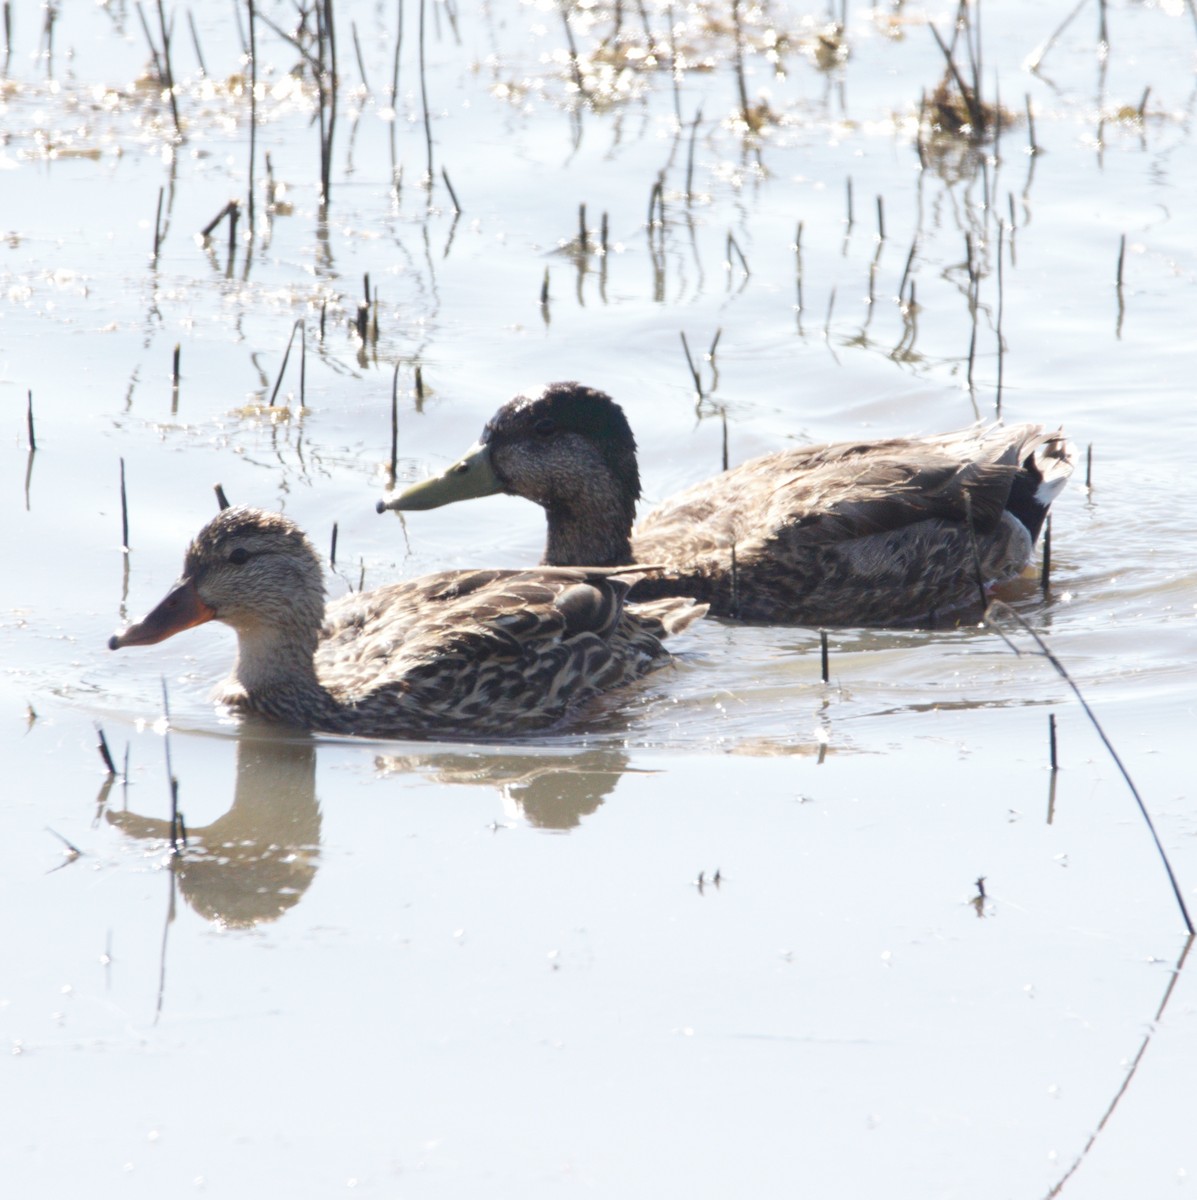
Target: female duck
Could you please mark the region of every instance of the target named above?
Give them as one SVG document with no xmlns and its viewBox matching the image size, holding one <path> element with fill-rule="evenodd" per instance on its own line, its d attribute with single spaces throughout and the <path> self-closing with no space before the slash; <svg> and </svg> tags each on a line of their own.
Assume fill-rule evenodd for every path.
<svg viewBox="0 0 1197 1200">
<path fill-rule="evenodd" d="M 684 594 L 707 603 L 715 614 L 746 620 L 837 626 L 919 624 L 978 601 L 982 587 L 1017 575 L 1028 562 L 1049 506 L 1073 469 L 1072 449 L 1062 436 L 1033 425 L 971 429 L 942 435 L 794 448 L 755 459 L 676 494 L 632 529 L 640 489 L 635 441 L 623 412 L 605 393 L 573 383 L 553 383 L 536 396 L 518 396 L 499 409 L 470 451 L 442 474 L 379 501 L 378 510 L 416 510 L 498 492 L 527 497 L 547 510 L 548 534 L 543 562 L 554 566 L 652 564 L 634 586 L 632 599 Z"/>
<path fill-rule="evenodd" d="M 451 737 L 518 734 L 554 727 L 584 700 L 628 682 L 670 660 L 660 638 L 683 629 L 706 609 L 677 599 L 637 606 L 623 604 L 630 581 L 608 571 L 552 570 L 446 572 L 346 596 L 325 609 L 323 578 L 317 554 L 303 532 L 285 516 L 249 508 L 226 508 L 200 532 L 187 550 L 182 578 L 150 614 L 110 639 L 110 649 L 155 643 L 213 618 L 231 626 L 238 636 L 238 655 L 231 675 L 217 695 L 226 704 L 301 727 L 328 732 L 377 736 Z"/>
</svg>

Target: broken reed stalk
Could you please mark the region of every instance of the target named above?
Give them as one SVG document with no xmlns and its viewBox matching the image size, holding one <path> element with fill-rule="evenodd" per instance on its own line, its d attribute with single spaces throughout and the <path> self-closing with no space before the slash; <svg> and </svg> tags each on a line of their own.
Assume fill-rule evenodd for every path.
<svg viewBox="0 0 1197 1200">
<path fill-rule="evenodd" d="M 802 248 L 802 239 L 804 223 L 799 221 L 796 228 L 795 245 L 796 298 L 799 321 L 804 310 Z"/>
<path fill-rule="evenodd" d="M 586 211 L 586 205 L 583 203 L 579 205 L 579 225 L 578 242 L 580 254 L 584 256 L 588 253 L 589 241 L 587 230 Z"/>
<path fill-rule="evenodd" d="M 154 229 L 153 256 L 153 261 L 156 265 L 158 259 L 161 241 L 161 218 L 164 193 L 164 187 L 159 187 Z"/>
<path fill-rule="evenodd" d="M 96 721 L 95 726 L 98 737 L 98 750 L 105 765 L 107 771 L 110 776 L 116 776 L 118 773 L 113 759 L 104 733 L 101 725 Z"/>
<path fill-rule="evenodd" d="M 691 124 L 690 135 L 688 145 L 686 179 L 686 197 L 688 202 L 693 198 L 693 180 L 695 145 L 697 132 L 701 121 L 702 111 L 700 106 Z"/>
<path fill-rule="evenodd" d="M 577 50 L 569 20 L 569 0 L 562 0 L 559 9 L 562 18 L 568 49 L 571 71 L 575 85 L 580 95 L 585 96 L 585 89 L 580 70 Z"/>
<path fill-rule="evenodd" d="M 1092 442 L 1087 445 L 1086 460 L 1086 464 L 1085 487 L 1087 492 L 1091 492 L 1092 488 L 1092 469 L 1093 449 Z"/>
<path fill-rule="evenodd" d="M 751 128 L 751 110 L 747 95 L 744 65 L 744 54 L 743 35 L 739 4 L 739 0 L 732 0 L 732 15 L 735 37 L 735 71 L 741 110 L 741 116 L 744 122 Z"/>
<path fill-rule="evenodd" d="M 1037 73 L 1043 59 L 1056 41 L 1076 17 L 1084 6 L 1087 0 L 1078 0 L 1077 4 L 1070 13 L 1055 30 L 1041 47 L 1033 53 L 1027 63 L 1028 68 L 1033 72 Z"/>
<path fill-rule="evenodd" d="M 162 60 L 165 70 L 165 77 L 164 82 L 167 89 L 173 120 L 177 134 L 181 137 L 182 132 L 176 97 L 171 63 L 170 44 L 170 34 L 165 15 L 162 0 L 157 0 L 157 7 L 162 45 Z"/>
<path fill-rule="evenodd" d="M 648 211 L 648 227 L 650 232 L 656 223 L 663 227 L 665 220 L 663 197 L 663 180 L 660 174 L 655 181 L 650 192 L 650 201 Z M 653 217 L 655 212 L 657 216 Z"/>
<path fill-rule="evenodd" d="M 303 330 L 304 322 L 302 318 L 294 322 L 275 384 L 269 402 L 269 407 L 274 407 L 276 398 L 278 394 L 286 368 L 294 339 L 297 330 Z M 301 407 L 302 405 L 302 386 L 303 372 L 301 366 Z"/>
<path fill-rule="evenodd" d="M 224 490 L 222 484 L 218 482 L 214 486 L 214 491 L 217 501 L 219 509 L 222 511 L 230 507 L 230 503 Z"/>
<path fill-rule="evenodd" d="M 454 214 L 460 214 L 462 210 L 455 192 L 453 188 L 446 170 L 444 166 L 441 167 L 441 175 L 449 194 Z"/>
<path fill-rule="evenodd" d="M 993 617 L 999 613 L 1009 617 L 1034 641 L 1041 655 L 1046 659 L 1072 692 L 1124 780 L 1136 803 L 1162 861 L 1188 933 L 1192 938 L 1195 931 L 1179 885 L 1149 812 L 1127 769 L 1074 679 L 1040 634 L 1019 614 L 1000 600 L 991 604 L 984 619 L 997 631 L 1016 654 L 1022 653 L 1006 636 Z"/>
<path fill-rule="evenodd" d="M 201 72 L 205 77 L 208 75 L 191 9 L 187 9 L 187 18 L 193 46 Z"/>
<path fill-rule="evenodd" d="M 393 373 L 391 400 L 391 438 L 390 459 L 388 479 L 390 489 L 395 486 L 397 475 L 398 410 L 398 388 L 399 364 L 396 363 Z"/>
<path fill-rule="evenodd" d="M 546 267 L 544 273 L 540 294 L 540 304 L 542 308 L 547 307 L 549 300 L 550 294 L 549 290 L 550 276 L 549 268 Z"/>
<path fill-rule="evenodd" d="M 392 67 L 391 94 L 391 103 L 393 108 L 397 109 L 398 90 L 400 67 L 400 58 L 403 36 L 403 0 L 396 0 L 397 22 L 396 36 Z M 397 114 L 392 120 L 392 129 L 397 118 Z"/>
<path fill-rule="evenodd" d="M 420 0 L 418 26 L 418 59 L 423 119 L 425 133 L 427 162 L 425 179 L 427 186 L 431 187 L 433 177 L 433 145 L 427 94 L 425 52 L 425 20 L 426 0 Z"/>
<path fill-rule="evenodd" d="M 909 278 L 913 262 L 918 246 L 918 235 L 916 233 L 912 241 L 904 267 L 899 287 L 898 297 L 901 302 L 905 295 L 906 284 Z"/>
<path fill-rule="evenodd" d="M 961 99 L 968 111 L 974 138 L 980 139 L 984 132 L 984 116 L 978 92 L 967 85 L 955 64 L 952 50 L 945 44 L 933 22 L 928 22 L 928 26 L 945 58 L 948 70 L 957 85 Z"/>
<path fill-rule="evenodd" d="M 829 651 L 828 632 L 823 628 L 820 632 L 821 674 L 822 683 L 829 684 Z"/>
<path fill-rule="evenodd" d="M 330 552 L 329 561 L 330 569 L 335 569 L 338 537 L 338 523 L 334 521 L 332 528 Z"/>
<path fill-rule="evenodd" d="M 422 373 L 422 367 L 418 364 L 415 368 L 414 377 L 416 402 L 418 410 L 422 410 L 422 406 L 425 398 L 425 391 Z"/>
<path fill-rule="evenodd" d="M 1126 247 L 1126 236 L 1125 233 L 1120 236 L 1120 243 L 1117 261 L 1116 280 L 1116 291 L 1121 292 L 1123 288 L 1125 251 Z"/>
<path fill-rule="evenodd" d="M 240 212 L 240 204 L 236 201 L 231 201 L 228 212 L 229 218 L 228 247 L 229 268 L 231 272 L 235 257 L 236 245 L 236 230 Z"/>
<path fill-rule="evenodd" d="M 732 264 L 731 259 L 731 252 L 734 250 L 739 260 L 745 275 L 748 276 L 751 274 L 747 261 L 733 234 L 729 231 L 727 237 L 727 242 L 726 247 L 728 268 L 730 269 Z"/>
<path fill-rule="evenodd" d="M 122 549 L 126 554 L 130 551 L 129 540 L 129 525 L 126 481 L 125 462 L 122 456 L 119 461 L 120 471 L 120 493 L 122 537 Z"/>
<path fill-rule="evenodd" d="M 249 157 L 247 187 L 247 216 L 249 232 L 252 240 L 255 228 L 254 170 L 256 153 L 257 108 L 256 103 L 256 23 L 255 0 L 247 0 L 248 8 L 248 24 L 250 79 L 250 116 Z"/>
<path fill-rule="evenodd" d="M 1049 713 L 1049 756 L 1050 768 L 1053 773 L 1058 772 L 1057 723 L 1055 713 Z"/>
<path fill-rule="evenodd" d="M 686 359 L 694 384 L 696 392 L 700 399 L 703 395 L 700 374 L 693 360 L 685 333 L 681 330 L 680 335 Z"/>
<path fill-rule="evenodd" d="M 230 215 L 230 212 L 237 201 L 229 200 L 221 209 L 211 221 L 200 231 L 203 238 L 208 238 L 212 233 L 216 227 L 225 217 Z"/>
<path fill-rule="evenodd" d="M 997 418 L 1001 419 L 1002 409 L 1004 355 L 1003 328 L 1004 295 L 1003 280 L 1003 268 L 1005 225 L 999 218 L 998 225 L 997 268 L 997 311 L 996 320 L 997 366 L 996 398 L 995 405 Z"/>
<path fill-rule="evenodd" d="M 723 472 L 727 472 L 729 464 L 728 430 L 726 408 L 720 407 L 720 413 L 722 432 L 722 451 L 721 455 L 722 467 Z"/>
<path fill-rule="evenodd" d="M 176 343 L 173 350 L 172 361 L 172 371 L 171 376 L 172 382 L 177 389 L 180 378 L 180 367 L 181 345 Z"/>
<path fill-rule="evenodd" d="M 364 63 L 356 25 L 356 22 L 351 21 L 351 33 L 355 56 L 364 89 L 369 93 L 371 89 L 369 85 Z"/>
<path fill-rule="evenodd" d="M 1051 554 L 1051 515 L 1049 511 L 1044 524 L 1041 572 L 1041 590 L 1044 596 L 1048 595 L 1050 588 Z"/>
<path fill-rule="evenodd" d="M 884 215 L 884 204 L 882 195 L 879 194 L 876 198 L 877 215 L 878 225 L 878 237 L 879 241 L 885 241 L 886 237 Z"/>
<path fill-rule="evenodd" d="M 1030 94 L 1028 92 L 1025 97 L 1025 105 L 1028 127 L 1028 153 L 1032 156 L 1038 155 L 1040 151 L 1036 138 L 1034 120 Z"/>
<path fill-rule="evenodd" d="M 846 177 L 846 225 L 850 230 L 854 225 L 854 216 L 853 185 L 851 176 Z"/>
<path fill-rule="evenodd" d="M 28 445 L 28 449 L 31 453 L 37 450 L 32 400 L 32 392 L 29 388 L 27 391 L 27 406 L 26 421 Z"/>
</svg>

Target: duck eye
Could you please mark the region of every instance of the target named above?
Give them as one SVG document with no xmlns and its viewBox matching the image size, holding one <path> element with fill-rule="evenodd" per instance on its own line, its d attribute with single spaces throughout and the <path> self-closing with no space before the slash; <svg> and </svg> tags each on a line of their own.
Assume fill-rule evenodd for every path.
<svg viewBox="0 0 1197 1200">
<path fill-rule="evenodd" d="M 541 436 L 547 436 L 551 434 L 555 431 L 555 424 L 551 418 L 540 418 L 534 425 L 534 431 Z"/>
<path fill-rule="evenodd" d="M 237 547 L 232 550 L 228 556 L 228 562 L 234 565 L 242 565 L 248 561 L 250 557 L 249 551 L 243 547 Z"/>
</svg>

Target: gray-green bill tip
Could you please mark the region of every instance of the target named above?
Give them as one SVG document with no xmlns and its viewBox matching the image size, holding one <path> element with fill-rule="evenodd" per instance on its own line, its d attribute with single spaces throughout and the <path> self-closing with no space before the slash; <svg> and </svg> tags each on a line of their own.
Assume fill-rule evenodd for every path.
<svg viewBox="0 0 1197 1200">
<path fill-rule="evenodd" d="M 494 472 L 488 446 L 478 442 L 460 459 L 440 474 L 401 490 L 392 492 L 376 503 L 376 511 L 414 511 L 431 509 L 462 500 L 495 494 L 503 491 L 503 486 Z"/>
</svg>

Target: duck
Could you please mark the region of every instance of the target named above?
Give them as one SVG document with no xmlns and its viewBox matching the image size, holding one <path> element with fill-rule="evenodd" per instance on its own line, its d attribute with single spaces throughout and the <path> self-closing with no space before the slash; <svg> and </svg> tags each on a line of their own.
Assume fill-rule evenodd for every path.
<svg viewBox="0 0 1197 1200">
<path fill-rule="evenodd" d="M 557 729 L 590 699 L 624 685 L 671 661 L 662 639 L 688 627 L 706 608 L 686 598 L 625 604 L 633 577 L 603 568 L 478 569 L 443 572 L 347 595 L 327 605 L 320 558 L 302 530 L 288 516 L 251 507 L 226 507 L 188 545 L 181 578 L 145 617 L 110 637 L 109 649 L 151 645 L 212 619 L 232 627 L 238 639 L 236 664 L 214 698 L 231 709 L 311 731 L 381 737 L 450 739 L 518 736 Z"/>
<path fill-rule="evenodd" d="M 1028 565 L 1052 501 L 1071 475 L 1076 453 L 1061 433 L 1036 424 L 975 426 L 951 433 L 793 447 L 752 459 L 675 494 L 633 527 L 641 491 L 635 439 L 624 411 L 607 393 L 569 380 L 518 395 L 498 409 L 475 444 L 441 474 L 387 494 L 376 504 L 377 512 L 424 510 L 467 498 L 503 493 L 528 498 L 546 510 L 547 538 L 542 564 L 557 566 L 654 564 L 633 584 L 633 601 L 679 594 L 706 604 L 714 615 L 739 621 L 829 627 L 938 625 L 946 614 L 976 609 L 995 586 L 1018 575 Z"/>
</svg>

